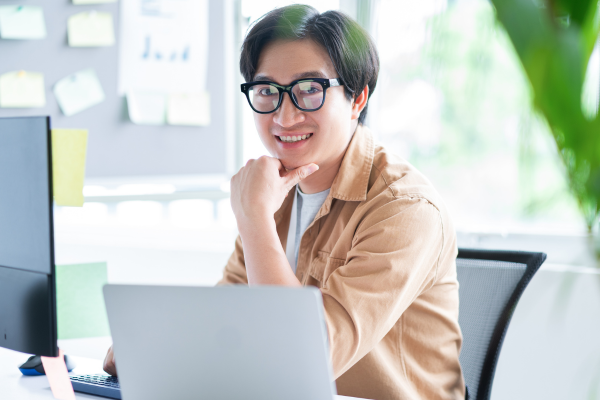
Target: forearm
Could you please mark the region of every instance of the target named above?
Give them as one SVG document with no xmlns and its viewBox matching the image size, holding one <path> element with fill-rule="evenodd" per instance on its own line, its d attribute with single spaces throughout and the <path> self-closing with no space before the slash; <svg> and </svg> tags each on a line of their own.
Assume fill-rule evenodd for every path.
<svg viewBox="0 0 600 400">
<path fill-rule="evenodd" d="M 248 222 L 242 221 L 238 221 L 238 228 L 241 236 L 249 285 L 271 285 L 294 286 L 302 286 L 293 272 L 288 261 L 276 231 L 276 226 L 273 218 L 266 218 L 260 221 Z"/>
</svg>

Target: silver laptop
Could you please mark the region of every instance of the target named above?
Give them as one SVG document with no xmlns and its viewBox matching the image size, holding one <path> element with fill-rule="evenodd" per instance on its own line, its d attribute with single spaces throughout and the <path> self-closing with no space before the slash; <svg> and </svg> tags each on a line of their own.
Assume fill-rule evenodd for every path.
<svg viewBox="0 0 600 400">
<path fill-rule="evenodd" d="M 126 400 L 177 399 L 270 399 L 333 400 L 336 391 L 329 360 L 326 329 L 321 294 L 316 288 L 249 287 L 192 287 L 115 285 L 109 284 L 103 288 L 113 342 L 122 398 Z"/>
</svg>

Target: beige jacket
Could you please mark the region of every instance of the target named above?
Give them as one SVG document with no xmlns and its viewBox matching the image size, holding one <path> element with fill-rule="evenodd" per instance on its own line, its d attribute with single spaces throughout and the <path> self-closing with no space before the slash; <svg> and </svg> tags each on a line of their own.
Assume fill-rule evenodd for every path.
<svg viewBox="0 0 600 400">
<path fill-rule="evenodd" d="M 301 239 L 296 274 L 302 284 L 320 287 L 323 296 L 333 368 L 339 394 L 376 400 L 399 399 L 464 399 L 465 386 L 458 357 L 462 341 L 458 320 L 458 286 L 455 261 L 457 253 L 456 235 L 444 203 L 429 181 L 407 162 L 390 154 L 382 146 L 375 146 L 369 129 L 359 126 L 352 139 L 330 192 L 323 205 Z M 221 284 L 248 284 L 241 241 L 238 237 L 234 251 L 225 268 Z M 285 251 L 293 197 L 289 195 L 274 216 L 281 244 Z"/>
</svg>

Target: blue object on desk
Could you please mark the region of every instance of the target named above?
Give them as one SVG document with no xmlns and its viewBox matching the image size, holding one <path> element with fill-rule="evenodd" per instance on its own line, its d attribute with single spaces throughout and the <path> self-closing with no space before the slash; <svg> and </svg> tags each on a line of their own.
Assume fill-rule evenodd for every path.
<svg viewBox="0 0 600 400">
<path fill-rule="evenodd" d="M 31 356 L 28 360 L 19 367 L 19 369 L 23 375 L 30 376 L 34 376 L 45 375 L 45 371 L 43 366 L 42 361 L 40 356 Z M 66 354 L 64 357 L 66 366 L 69 372 L 73 371 L 75 364 Z"/>
</svg>

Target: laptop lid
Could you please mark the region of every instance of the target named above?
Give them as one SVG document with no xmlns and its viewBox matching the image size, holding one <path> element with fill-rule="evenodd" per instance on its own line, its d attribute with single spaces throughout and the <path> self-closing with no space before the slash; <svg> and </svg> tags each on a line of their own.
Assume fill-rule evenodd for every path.
<svg viewBox="0 0 600 400">
<path fill-rule="evenodd" d="M 116 285 L 108 284 L 103 289 L 112 336 L 118 374 L 123 398 L 129 400 L 170 399 L 295 399 L 332 400 L 336 390 L 330 365 L 325 322 L 321 294 L 317 288 L 249 287 L 240 286 L 218 287 L 195 287 Z"/>
</svg>

